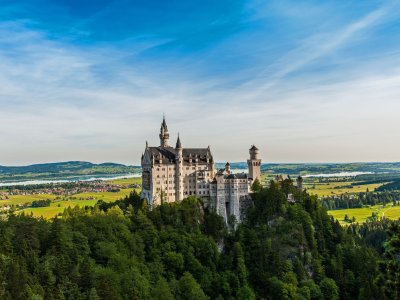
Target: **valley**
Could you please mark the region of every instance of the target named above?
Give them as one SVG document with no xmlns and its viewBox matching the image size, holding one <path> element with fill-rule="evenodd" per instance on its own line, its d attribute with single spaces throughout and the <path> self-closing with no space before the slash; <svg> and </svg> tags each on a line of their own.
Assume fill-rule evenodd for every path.
<svg viewBox="0 0 400 300">
<path fill-rule="evenodd" d="M 113 202 L 127 196 L 135 189 L 140 194 L 141 180 L 139 176 L 140 168 L 114 164 L 104 164 L 100 167 L 83 162 L 69 162 L 23 167 L 7 169 L 1 166 L 0 195 L 0 214 L 5 214 L 12 211 L 49 219 L 61 215 L 67 207 L 93 207 L 98 201 Z M 379 193 L 385 193 L 385 185 L 400 182 L 400 165 L 396 163 L 354 163 L 350 164 L 263 164 L 261 182 L 266 186 L 270 181 L 275 179 L 276 174 L 288 174 L 293 180 L 299 175 L 304 176 L 304 187 L 310 194 L 318 197 L 323 205 L 327 202 L 334 202 L 344 197 L 350 201 L 368 192 L 372 194 Z M 389 203 L 372 203 L 375 205 L 364 205 L 356 204 L 357 207 L 343 207 L 332 209 L 327 207 L 328 212 L 343 225 L 347 225 L 352 222 L 363 223 L 374 214 L 378 219 L 383 217 L 397 220 L 400 216 L 400 206 L 392 205 L 400 200 L 400 192 L 393 191 Z M 34 185 L 16 182 L 12 182 L 11 186 L 6 186 L 9 182 L 5 177 L 22 180 L 38 178 Z M 237 172 L 246 171 L 246 163 L 231 163 L 232 168 Z M 32 203 L 49 200 L 49 205 L 41 207 L 32 207 Z M 83 176 L 93 176 L 90 181 L 79 181 Z M 133 177 L 128 173 L 120 173 L 124 171 L 135 172 Z M 225 164 L 217 163 L 215 168 L 219 168 Z M 70 174 L 76 174 L 77 180 Z M 88 177 L 83 177 L 84 180 L 88 180 Z"/>
</svg>

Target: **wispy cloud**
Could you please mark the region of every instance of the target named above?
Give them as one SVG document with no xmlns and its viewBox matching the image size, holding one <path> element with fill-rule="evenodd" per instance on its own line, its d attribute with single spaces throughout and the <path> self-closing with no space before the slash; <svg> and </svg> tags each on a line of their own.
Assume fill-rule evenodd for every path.
<svg viewBox="0 0 400 300">
<path fill-rule="evenodd" d="M 193 24 L 187 17 L 184 24 L 169 24 L 167 20 L 154 20 L 169 28 L 164 30 L 152 29 L 148 20 L 114 37 L 105 36 L 105 25 L 98 22 L 119 10 L 121 3 L 117 1 L 96 13 L 85 12 L 84 17 L 73 16 L 72 31 L 54 32 L 51 26 L 32 26 L 34 19 L 0 22 L 0 141 L 0 164 L 16 164 L 76 159 L 138 163 L 145 139 L 156 144 L 160 117 L 165 111 L 173 139 L 179 130 L 184 146 L 203 146 L 211 144 L 217 160 L 246 160 L 248 146 L 253 143 L 259 145 L 266 161 L 313 161 L 396 160 L 399 136 L 395 129 L 399 127 L 400 65 L 400 44 L 384 33 L 385 25 L 396 31 L 395 9 L 389 4 L 379 7 L 366 7 L 358 14 L 335 18 L 335 5 L 313 10 L 306 27 L 293 9 L 280 14 L 285 5 L 264 12 L 251 5 L 236 10 L 221 19 L 217 10 L 204 17 L 200 14 L 193 17 L 200 24 Z M 319 30 L 311 30 L 315 24 L 320 24 Z M 378 48 L 375 42 L 379 37 L 381 44 Z M 169 18 L 176 21 L 179 14 Z M 65 14 L 63 21 L 71 17 Z"/>
<path fill-rule="evenodd" d="M 260 85 L 262 81 L 268 80 L 260 91 L 261 94 L 280 83 L 282 79 L 306 67 L 310 64 L 323 57 L 330 54 L 338 49 L 343 48 L 357 41 L 356 36 L 363 33 L 368 34 L 367 30 L 383 21 L 387 16 L 392 13 L 398 2 L 390 2 L 376 9 L 357 20 L 351 21 L 350 23 L 340 27 L 334 24 L 330 26 L 323 32 L 316 30 L 316 33 L 305 38 L 298 46 L 284 54 L 275 62 L 271 65 L 267 66 L 267 69 L 260 74 L 258 74 L 254 80 L 250 80 L 248 84 L 255 84 Z"/>
</svg>

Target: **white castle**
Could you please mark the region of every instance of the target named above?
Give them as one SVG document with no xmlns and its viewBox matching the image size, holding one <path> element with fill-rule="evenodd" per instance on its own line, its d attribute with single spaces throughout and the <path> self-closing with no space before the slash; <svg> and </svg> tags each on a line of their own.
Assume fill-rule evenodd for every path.
<svg viewBox="0 0 400 300">
<path fill-rule="evenodd" d="M 142 199 L 147 199 L 151 208 L 162 203 L 180 201 L 191 195 L 202 198 L 205 204 L 213 209 L 226 220 L 233 214 L 238 222 L 243 219 L 243 211 L 249 202 L 252 183 L 261 176 L 261 159 L 259 159 L 259 149 L 253 145 L 249 150 L 250 157 L 247 161 L 249 173 L 232 173 L 228 162 L 223 169 L 215 170 L 214 160 L 209 146 L 205 148 L 183 148 L 179 136 L 175 147 L 169 146 L 169 134 L 167 125 L 164 116 L 160 130 L 160 146 L 150 147 L 146 141 L 146 147 L 141 159 L 142 171 Z"/>
</svg>

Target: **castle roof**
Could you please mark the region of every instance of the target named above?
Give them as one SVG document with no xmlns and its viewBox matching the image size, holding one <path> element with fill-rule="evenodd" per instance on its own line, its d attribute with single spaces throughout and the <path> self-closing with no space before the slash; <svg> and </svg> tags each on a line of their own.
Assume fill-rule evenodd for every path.
<svg viewBox="0 0 400 300">
<path fill-rule="evenodd" d="M 259 150 L 255 145 L 251 145 L 253 146 L 249 149 L 252 150 Z"/>
<path fill-rule="evenodd" d="M 195 163 L 197 158 L 197 163 L 209 163 L 213 161 L 213 157 L 209 148 L 182 148 L 183 164 L 189 164 L 190 162 Z M 155 159 L 156 162 L 162 161 L 162 163 L 176 163 L 177 149 L 170 147 L 148 147 L 148 151 L 150 152 L 150 157 Z"/>
<path fill-rule="evenodd" d="M 241 172 L 243 173 L 231 173 L 229 174 L 225 173 L 225 169 L 219 169 L 216 175 L 219 176 L 224 176 L 225 179 L 246 179 L 248 178 L 248 174 Z"/>
<path fill-rule="evenodd" d="M 178 133 L 178 136 L 176 144 L 176 148 L 180 148 L 178 149 L 182 148 L 182 146 L 179 135 Z"/>
<path fill-rule="evenodd" d="M 233 174 L 229 174 L 227 177 L 227 179 L 246 179 L 248 178 L 248 174 L 244 173 L 237 173 Z"/>
<path fill-rule="evenodd" d="M 163 115 L 163 120 L 161 126 L 161 128 L 165 128 L 163 129 L 168 130 L 165 118 L 165 115 Z"/>
</svg>

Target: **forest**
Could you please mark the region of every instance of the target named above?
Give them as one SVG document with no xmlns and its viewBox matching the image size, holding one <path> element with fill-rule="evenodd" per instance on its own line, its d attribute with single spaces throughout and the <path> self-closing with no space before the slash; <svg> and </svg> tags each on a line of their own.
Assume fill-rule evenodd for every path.
<svg viewBox="0 0 400 300">
<path fill-rule="evenodd" d="M 254 184 L 253 205 L 248 210 L 246 219 L 240 224 L 232 218 L 227 226 L 221 217 L 209 210 L 200 199 L 190 197 L 179 203 L 167 203 L 150 210 L 135 191 L 124 199 L 110 203 L 100 201 L 93 207 L 78 207 L 66 209 L 61 217 L 48 220 L 27 215 L 9 215 L 7 219 L 0 222 L 0 299 L 7 299 L 256 299 L 400 299 L 400 265 L 398 258 L 400 251 L 400 228 L 398 222 L 387 220 L 343 227 L 328 214 L 317 198 L 295 188 L 291 180 L 287 179 L 281 183 L 271 182 L 267 188 Z M 286 196 L 291 192 L 297 201 L 289 204 Z"/>
<path fill-rule="evenodd" d="M 341 194 L 343 195 L 325 197 L 320 200 L 322 205 L 328 210 L 344 209 L 355 208 L 361 208 L 364 206 L 373 206 L 379 204 L 385 205 L 388 204 L 399 205 L 400 193 L 399 191 L 391 191 L 375 192 L 371 192 L 367 190 L 365 193 L 359 193 L 355 195 Z"/>
</svg>

